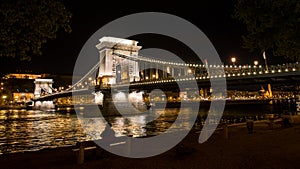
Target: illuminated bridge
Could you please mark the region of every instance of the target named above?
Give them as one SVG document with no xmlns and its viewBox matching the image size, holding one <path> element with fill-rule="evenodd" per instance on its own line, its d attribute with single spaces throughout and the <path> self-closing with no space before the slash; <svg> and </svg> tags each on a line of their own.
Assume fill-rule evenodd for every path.
<svg viewBox="0 0 300 169">
<path fill-rule="evenodd" d="M 217 91 L 218 89 L 211 89 L 211 82 L 217 83 L 226 80 L 227 87 L 257 84 L 290 84 L 299 86 L 300 78 L 300 67 L 298 63 L 293 63 L 278 65 L 273 65 L 266 67 L 259 65 L 245 65 L 241 66 L 235 65 L 217 65 L 209 63 L 209 61 L 204 61 L 204 63 L 186 63 L 179 59 L 173 61 L 160 59 L 155 59 L 145 56 L 140 56 L 138 53 L 141 47 L 137 45 L 138 41 L 109 37 L 104 37 L 99 40 L 100 42 L 96 47 L 99 51 L 100 61 L 85 74 L 81 79 L 66 90 L 58 92 L 46 90 L 36 84 L 36 89 L 37 93 L 34 101 L 51 101 L 57 98 L 80 95 L 89 95 L 95 98 L 92 100 L 96 103 L 100 92 L 104 93 L 111 90 L 117 90 L 121 91 L 129 88 L 129 92 L 140 92 L 149 93 L 154 89 L 159 89 L 163 91 L 178 91 L 178 83 L 186 87 L 187 92 L 191 82 L 196 82 L 200 90 L 205 95 L 209 90 L 213 90 Z M 40 93 L 44 90 L 43 94 Z"/>
</svg>

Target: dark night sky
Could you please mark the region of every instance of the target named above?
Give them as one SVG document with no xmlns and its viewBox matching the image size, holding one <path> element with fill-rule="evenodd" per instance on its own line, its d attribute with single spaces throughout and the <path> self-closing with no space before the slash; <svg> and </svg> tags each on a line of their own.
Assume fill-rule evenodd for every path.
<svg viewBox="0 0 300 169">
<path fill-rule="evenodd" d="M 230 63 L 230 57 L 235 56 L 238 58 L 237 63 L 244 64 L 252 64 L 254 59 L 258 59 L 262 63 L 263 61 L 261 56 L 256 56 L 249 54 L 246 50 L 242 48 L 242 40 L 241 35 L 245 33 L 245 26 L 235 20 L 231 17 L 234 7 L 234 0 L 222 0 L 198 1 L 199 4 L 191 3 L 186 3 L 186 1 L 175 2 L 155 1 L 142 1 L 130 4 L 113 1 L 109 2 L 103 1 L 90 2 L 82 1 L 74 1 L 68 0 L 66 6 L 73 14 L 71 26 L 73 31 L 69 34 L 60 32 L 57 39 L 49 41 L 43 48 L 43 56 L 33 58 L 31 63 L 21 63 L 21 65 L 27 65 L 28 69 L 32 69 L 33 73 L 49 73 L 72 74 L 73 68 L 77 57 L 82 47 L 91 35 L 105 24 L 122 16 L 139 12 L 162 12 L 176 15 L 185 19 L 199 27 L 207 36 L 212 42 L 220 56 L 222 61 L 226 64 Z M 155 47 L 151 38 L 137 38 L 143 48 L 151 47 Z M 5 65 L 10 68 L 10 71 L 16 67 L 16 64 L 8 63 Z M 18 64 L 17 67 L 23 67 Z M 157 47 L 162 47 L 158 45 Z"/>
</svg>

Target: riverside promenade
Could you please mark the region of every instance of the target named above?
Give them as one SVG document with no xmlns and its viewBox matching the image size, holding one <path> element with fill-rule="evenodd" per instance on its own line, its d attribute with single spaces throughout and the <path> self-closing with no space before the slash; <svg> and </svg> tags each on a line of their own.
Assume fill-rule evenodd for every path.
<svg viewBox="0 0 300 169">
<path fill-rule="evenodd" d="M 94 169 L 98 168 L 105 169 L 124 168 L 138 169 L 142 168 L 144 169 L 161 168 L 170 169 L 195 168 L 216 169 L 220 168 L 229 169 L 295 169 L 300 167 L 300 125 L 294 123 L 292 127 L 282 128 L 276 124 L 271 130 L 268 125 L 262 124 L 254 124 L 254 132 L 249 134 L 245 126 L 228 127 L 228 139 L 225 138 L 222 130 L 216 131 L 208 141 L 202 144 L 198 144 L 199 130 L 193 129 L 189 134 L 182 142 L 172 149 L 160 155 L 153 157 L 141 159 L 133 159 L 117 156 L 98 148 L 95 153 L 86 152 L 85 157 L 85 162 L 82 164 L 77 164 L 76 152 L 71 151 L 76 147 L 68 147 L 52 149 L 46 149 L 34 152 L 29 152 L 10 154 L 5 154 L 0 156 L 0 160 L 1 168 L 10 169 L 28 168 L 33 169 L 39 168 L 42 169 Z"/>
</svg>

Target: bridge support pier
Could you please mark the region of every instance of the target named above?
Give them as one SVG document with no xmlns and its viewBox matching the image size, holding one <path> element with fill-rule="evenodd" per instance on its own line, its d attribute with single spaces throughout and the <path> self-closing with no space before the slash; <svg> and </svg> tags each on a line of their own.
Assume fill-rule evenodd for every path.
<svg viewBox="0 0 300 169">
<path fill-rule="evenodd" d="M 53 101 L 35 101 L 33 107 L 34 109 L 41 110 L 45 109 L 49 110 L 50 109 L 54 109 L 55 107 L 55 103 L 54 105 Z"/>
<path fill-rule="evenodd" d="M 122 91 L 112 92 L 110 90 L 106 90 L 101 92 L 103 96 L 103 101 L 102 112 L 106 115 L 128 115 L 138 113 L 146 110 L 146 105 L 143 99 L 144 92 L 137 92 L 127 93 Z"/>
</svg>

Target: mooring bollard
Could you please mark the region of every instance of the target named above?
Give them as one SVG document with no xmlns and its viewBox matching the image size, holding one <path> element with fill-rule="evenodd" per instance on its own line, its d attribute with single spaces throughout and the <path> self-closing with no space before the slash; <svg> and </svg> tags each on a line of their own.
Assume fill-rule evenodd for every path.
<svg viewBox="0 0 300 169">
<path fill-rule="evenodd" d="M 228 126 L 229 125 L 225 124 L 224 129 L 224 138 L 227 139 L 228 139 Z"/>
<path fill-rule="evenodd" d="M 79 142 L 79 149 L 77 163 L 79 164 L 83 164 L 84 162 L 84 143 L 83 142 Z"/>
<path fill-rule="evenodd" d="M 246 124 L 247 126 L 248 132 L 249 134 L 253 133 L 254 121 L 252 119 L 248 119 L 250 120 L 247 120 Z"/>
</svg>

